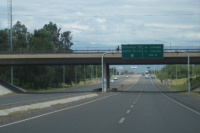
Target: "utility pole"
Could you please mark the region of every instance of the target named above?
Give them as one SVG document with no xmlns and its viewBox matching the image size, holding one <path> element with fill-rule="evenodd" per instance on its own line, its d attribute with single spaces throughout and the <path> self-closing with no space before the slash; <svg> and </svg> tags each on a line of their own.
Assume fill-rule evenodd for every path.
<svg viewBox="0 0 200 133">
<path fill-rule="evenodd" d="M 10 53 L 14 52 L 13 51 L 13 44 L 12 40 L 13 42 L 12 37 L 12 0 L 7 0 L 8 14 L 8 26 L 10 23 Z M 13 67 L 12 65 L 10 70 L 11 76 L 11 84 L 13 84 Z"/>
<path fill-rule="evenodd" d="M 85 64 L 84 66 L 84 86 L 86 81 L 85 68 Z"/>
<path fill-rule="evenodd" d="M 77 68 L 75 64 L 75 86 L 77 86 Z"/>
<path fill-rule="evenodd" d="M 63 89 L 65 86 L 65 65 L 63 65 Z"/>
</svg>

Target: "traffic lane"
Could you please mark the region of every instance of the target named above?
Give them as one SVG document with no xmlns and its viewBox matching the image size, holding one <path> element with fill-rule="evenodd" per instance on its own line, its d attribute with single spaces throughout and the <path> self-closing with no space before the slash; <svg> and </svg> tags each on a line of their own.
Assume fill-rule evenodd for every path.
<svg viewBox="0 0 200 133">
<path fill-rule="evenodd" d="M 2 97 L 0 99 L 0 106 L 11 105 L 11 104 L 15 104 L 19 103 L 18 104 L 26 102 L 30 102 L 37 101 L 46 100 L 54 98 L 58 98 L 61 97 L 61 98 L 65 96 L 71 96 L 82 93 L 89 92 L 93 92 L 93 89 L 96 88 L 100 87 L 102 85 L 98 84 L 97 85 L 87 86 L 79 88 L 75 88 L 67 90 L 58 91 L 54 92 L 38 93 L 34 93 L 20 94 L 16 96 Z"/>
<path fill-rule="evenodd" d="M 51 133 L 58 132 L 74 132 L 72 133 L 81 132 L 102 132 L 107 133 L 114 132 L 118 132 L 118 128 L 119 124 L 123 121 L 123 116 L 126 114 L 127 110 L 132 102 L 136 99 L 139 94 L 139 93 L 135 92 L 137 93 L 116 93 L 112 96 L 91 102 L 82 106 L 80 106 L 55 113 L 27 121 L 26 121 L 12 125 L 1 128 L 0 129 L 1 133 L 11 132 L 15 132 L 17 131 L 21 133 L 24 133 L 28 131 L 31 133 L 32 132 L 47 132 Z"/>
<path fill-rule="evenodd" d="M 115 133 L 125 132 L 129 133 L 136 132 L 171 132 L 195 132 L 199 132 L 200 130 L 198 124 L 200 121 L 199 115 L 183 107 L 162 95 L 152 84 L 150 80 L 140 78 L 138 83 L 125 92 L 104 99 L 71 109 L 49 115 L 14 125 L 8 127 L 0 128 L 0 132 L 13 132 L 13 130 L 21 132 L 31 131 L 34 132 L 99 132 L 117 132 Z"/>
<path fill-rule="evenodd" d="M 22 94 L 15 96 L 4 97 L 0 97 L 0 107 L 3 106 L 19 104 L 23 104 L 24 103 L 37 101 L 46 100 L 54 98 L 57 98 L 67 96 L 72 96 L 76 94 L 77 93 L 93 92 L 94 89 L 101 88 L 101 83 L 98 84 L 87 86 L 72 88 L 65 90 L 58 91 L 45 93 L 38 93 L 26 94 Z M 111 87 L 114 86 L 114 87 L 121 83 L 126 79 L 122 77 L 119 77 L 116 83 L 112 84 Z"/>
<path fill-rule="evenodd" d="M 140 78 L 139 81 L 128 90 L 122 93 L 116 93 L 116 95 L 86 104 L 85 105 L 59 112 L 49 115 L 21 123 L 2 128 L 0 128 L 0 132 L 9 132 L 18 131 L 21 133 L 28 131 L 33 132 L 75 132 L 103 132 L 107 133 L 114 132 L 118 133 L 125 132 L 130 133 L 134 132 L 138 133 L 147 132 L 184 132 L 199 132 L 200 128 L 198 123 L 200 122 L 200 117 L 196 114 L 188 109 L 183 107 L 162 95 L 152 84 L 150 80 Z"/>
<path fill-rule="evenodd" d="M 192 111 L 180 105 L 168 98 L 163 95 L 152 85 L 151 80 L 147 80 L 144 85 L 143 91 L 142 91 L 140 96 L 137 101 L 134 105 L 132 112 L 128 114 L 125 123 L 118 129 L 122 132 L 146 133 L 147 132 L 177 133 L 177 132 L 186 133 L 190 132 L 194 133 L 198 133 L 200 130 L 199 121 L 200 123 L 200 115 L 195 113 Z"/>
<path fill-rule="evenodd" d="M 199 97 L 194 95 L 193 92 L 187 93 L 189 92 L 176 92 L 167 90 L 164 86 L 157 82 L 160 82 L 156 80 L 152 80 L 153 83 L 155 87 L 159 89 L 163 94 L 181 103 L 191 108 L 192 109 L 197 111 L 200 112 L 200 99 Z"/>
</svg>

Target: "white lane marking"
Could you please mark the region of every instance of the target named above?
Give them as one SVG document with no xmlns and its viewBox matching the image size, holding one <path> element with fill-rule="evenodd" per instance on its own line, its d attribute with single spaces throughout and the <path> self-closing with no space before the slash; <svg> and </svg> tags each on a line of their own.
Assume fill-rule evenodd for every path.
<svg viewBox="0 0 200 133">
<path fill-rule="evenodd" d="M 121 125 L 125 120 L 125 118 L 121 118 L 119 122 Z"/>
<path fill-rule="evenodd" d="M 56 113 L 63 111 L 64 111 L 75 108 L 81 106 L 86 105 L 90 103 L 94 103 L 93 102 L 108 98 L 112 96 L 114 96 L 118 94 L 118 93 L 111 95 L 101 98 L 90 101 L 85 103 L 81 104 L 66 108 L 62 109 L 47 113 L 33 117 L 26 119 L 14 122 L 3 125 L 0 126 L 0 128 L 12 125 L 27 121 L 31 120 L 45 116 Z"/>
<path fill-rule="evenodd" d="M 133 102 L 134 105 L 136 102 Z"/>
<path fill-rule="evenodd" d="M 131 105 L 131 108 L 133 108 L 133 105 Z"/>
<path fill-rule="evenodd" d="M 125 91 L 128 90 L 134 86 L 138 81 L 140 77 L 135 81 L 135 83 L 126 89 L 125 90 Z"/>
<path fill-rule="evenodd" d="M 16 124 L 31 120 L 39 118 L 45 116 L 56 113 L 67 110 L 81 106 L 86 105 L 93 102 L 98 101 L 103 99 L 108 98 L 112 96 L 114 96 L 121 93 L 122 92 L 117 92 L 119 93 L 116 93 L 112 95 L 107 96 L 102 98 L 96 99 L 85 103 L 81 104 L 66 108 L 62 109 L 47 113 L 33 117 L 26 119 L 10 123 L 3 125 L 0 126 L 0 128 Z M 133 85 L 126 89 L 127 90 L 134 86 L 138 81 L 139 77 L 137 80 Z M 125 121 L 125 118 L 124 119 Z"/>
<path fill-rule="evenodd" d="M 165 94 L 159 91 L 159 90 L 154 84 L 152 81 L 151 79 L 151 81 L 153 85 L 161 94 L 169 99 L 174 102 L 189 110 L 199 115 L 200 115 L 200 112 L 197 111 L 192 109 L 177 101 L 171 98 Z"/>
<path fill-rule="evenodd" d="M 126 114 L 127 112 L 127 114 L 130 113 L 130 110 L 127 110 Z"/>
<path fill-rule="evenodd" d="M 200 115 L 200 112 L 198 112 L 188 107 L 177 101 L 162 93 L 160 93 L 171 100 L 176 103 L 189 110 L 199 115 Z"/>
<path fill-rule="evenodd" d="M 65 98 L 63 97 L 68 96 L 70 97 L 74 95 L 75 94 L 72 94 L 70 95 L 56 96 L 55 97 L 43 98 L 36 100 L 31 100 L 19 102 L 9 103 L 5 104 L 1 104 L 0 106 L 5 106 L 18 104 L 32 102 L 36 102 L 44 100 L 46 100 L 51 99 L 49 100 L 57 98 L 63 98 L 61 97 Z M 30 95 L 32 94 L 27 94 L 27 96 Z M 87 93 L 85 92 L 81 94 Z"/>
</svg>

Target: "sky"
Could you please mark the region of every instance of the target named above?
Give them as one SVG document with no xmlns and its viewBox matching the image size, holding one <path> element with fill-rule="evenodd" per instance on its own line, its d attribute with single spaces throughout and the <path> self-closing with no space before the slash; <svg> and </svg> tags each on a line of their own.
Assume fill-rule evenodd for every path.
<svg viewBox="0 0 200 133">
<path fill-rule="evenodd" d="M 27 27 L 29 32 L 33 32 L 35 29 L 39 29 L 50 22 L 56 23 L 58 27 L 62 28 L 61 32 L 68 31 L 72 31 L 74 46 L 86 46 L 82 44 L 87 44 L 87 47 L 93 47 L 106 46 L 115 47 L 122 44 L 164 44 L 165 47 L 174 46 L 200 46 L 200 0 L 12 0 L 13 16 L 13 26 L 18 20 Z M 8 28 L 8 23 L 7 0 L 0 0 L 0 29 Z"/>
</svg>

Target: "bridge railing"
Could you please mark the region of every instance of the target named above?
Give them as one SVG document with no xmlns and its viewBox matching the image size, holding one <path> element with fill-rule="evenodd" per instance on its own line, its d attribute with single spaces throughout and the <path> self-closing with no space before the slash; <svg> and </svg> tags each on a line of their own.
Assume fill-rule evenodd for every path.
<svg viewBox="0 0 200 133">
<path fill-rule="evenodd" d="M 113 52 L 117 52 L 117 50 L 115 48 L 111 49 L 106 49 L 107 48 L 103 49 L 79 49 L 63 50 L 42 50 L 38 51 L 34 50 L 14 50 L 12 51 L 8 50 L 0 49 L 0 54 L 66 54 L 77 53 L 75 54 L 81 53 L 79 54 L 84 53 L 98 53 Z M 193 52 L 198 52 L 198 53 L 200 52 L 200 48 L 198 49 L 164 49 L 164 52 L 175 51 L 183 51 L 192 53 Z M 121 48 L 119 51 L 120 52 L 121 52 Z"/>
</svg>

